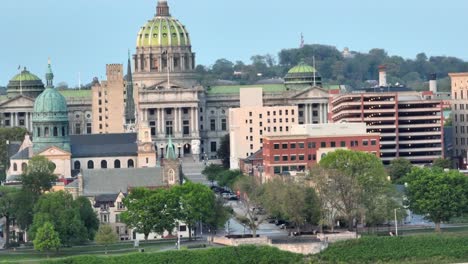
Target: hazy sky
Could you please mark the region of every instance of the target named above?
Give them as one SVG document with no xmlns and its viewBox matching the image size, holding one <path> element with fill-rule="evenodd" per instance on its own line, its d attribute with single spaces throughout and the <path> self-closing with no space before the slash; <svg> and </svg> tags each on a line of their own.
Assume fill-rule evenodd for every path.
<svg viewBox="0 0 468 264">
<path fill-rule="evenodd" d="M 411 58 L 423 50 L 428 55 L 449 55 L 468 59 L 468 0 L 448 0 L 444 1 L 426 0 L 254 0 L 169 0 L 172 15 L 180 20 L 189 30 L 198 64 L 210 65 L 218 58 L 248 61 L 251 55 L 271 53 L 276 55 L 282 48 L 299 47 L 301 31 L 307 44 L 315 43 L 333 45 L 340 49 L 347 47 L 356 51 L 366 51 L 375 47 L 387 49 L 388 53 Z M 77 85 L 80 71 L 83 83 L 89 83 L 93 76 L 105 77 L 105 65 L 109 63 L 126 63 L 128 48 L 134 53 L 137 33 L 140 27 L 155 14 L 156 0 L 0 0 L 0 85 L 6 85 L 9 79 L 18 72 L 18 64 L 26 67 L 42 78 L 46 70 L 47 58 L 51 57 L 57 82 L 66 81 L 72 86 Z"/>
</svg>

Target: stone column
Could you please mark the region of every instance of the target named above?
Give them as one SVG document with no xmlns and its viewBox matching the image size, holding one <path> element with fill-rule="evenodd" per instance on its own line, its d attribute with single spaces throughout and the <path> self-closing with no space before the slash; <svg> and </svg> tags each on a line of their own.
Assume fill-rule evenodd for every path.
<svg viewBox="0 0 468 264">
<path fill-rule="evenodd" d="M 162 134 L 165 138 L 166 132 L 165 117 L 165 109 L 163 108 L 161 108 L 161 128 Z"/>
<path fill-rule="evenodd" d="M 192 133 L 195 131 L 195 113 L 194 108 L 190 108 L 191 122 L 191 129 L 190 129 Z"/>
<path fill-rule="evenodd" d="M 179 131 L 179 108 L 175 108 L 173 109 L 174 115 L 174 119 L 173 130 L 174 134 L 178 133 Z"/>
<path fill-rule="evenodd" d="M 199 130 L 199 114 L 198 107 L 196 107 L 194 108 L 195 112 L 195 125 L 194 130 L 197 134 Z"/>
<path fill-rule="evenodd" d="M 180 108 L 178 108 L 178 122 L 179 124 L 178 129 L 179 133 L 182 133 L 182 126 L 183 122 L 182 113 L 182 109 Z"/>
<path fill-rule="evenodd" d="M 328 123 L 328 103 L 324 103 L 324 123 Z"/>
<path fill-rule="evenodd" d="M 150 60 L 150 56 L 149 55 L 145 55 L 145 59 L 146 65 L 145 70 L 146 72 L 150 72 L 151 66 Z"/>
<path fill-rule="evenodd" d="M 322 111 L 323 111 L 322 107 L 322 103 L 320 103 L 319 102 L 318 107 L 319 105 L 318 112 L 319 123 L 322 123 L 322 119 L 323 115 Z"/>
<path fill-rule="evenodd" d="M 25 112 L 25 127 L 26 127 L 29 132 L 31 129 L 29 122 L 29 113 L 27 112 Z"/>
</svg>

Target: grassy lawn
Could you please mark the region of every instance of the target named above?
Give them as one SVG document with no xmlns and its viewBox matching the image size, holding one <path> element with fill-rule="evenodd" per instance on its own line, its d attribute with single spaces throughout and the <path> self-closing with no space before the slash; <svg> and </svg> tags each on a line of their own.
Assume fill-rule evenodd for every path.
<svg viewBox="0 0 468 264">
<path fill-rule="evenodd" d="M 38 262 L 42 259 L 46 259 L 48 254 L 44 253 L 38 252 L 31 248 L 21 249 L 4 251 L 0 251 L 0 263 L 6 263 L 15 262 L 20 263 L 27 262 L 29 263 Z M 105 247 L 97 245 L 87 245 L 85 246 L 78 246 L 67 248 L 62 248 L 57 252 L 50 253 L 50 259 L 81 255 L 105 255 Z M 146 243 L 144 242 L 140 242 L 140 248 L 144 248 L 145 252 L 156 252 L 165 249 L 175 248 L 175 240 L 167 240 L 165 241 L 154 241 Z M 138 252 L 138 249 L 133 247 L 133 243 L 124 242 L 122 243 L 115 244 L 108 246 L 108 255 L 119 255 Z"/>
<path fill-rule="evenodd" d="M 352 240 L 331 244 L 330 247 L 318 255 L 313 257 L 312 263 L 449 263 L 464 262 L 468 261 L 468 236 L 466 234 L 460 234 L 455 231 L 438 234 L 424 234 L 394 237 L 389 237 L 367 236 L 357 240 Z"/>
</svg>

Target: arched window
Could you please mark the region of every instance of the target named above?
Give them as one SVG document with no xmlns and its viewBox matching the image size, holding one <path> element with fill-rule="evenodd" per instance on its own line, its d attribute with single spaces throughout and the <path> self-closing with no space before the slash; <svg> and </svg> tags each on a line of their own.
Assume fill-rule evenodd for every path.
<svg viewBox="0 0 468 264">
<path fill-rule="evenodd" d="M 94 162 L 91 160 L 89 160 L 87 164 L 87 168 L 90 169 L 94 169 Z"/>
<path fill-rule="evenodd" d="M 27 169 L 27 163 L 23 162 L 21 166 L 22 172 L 25 172 Z"/>
<path fill-rule="evenodd" d="M 45 137 L 49 137 L 49 129 L 50 128 L 46 127 L 44 129 L 44 135 Z"/>
<path fill-rule="evenodd" d="M 13 166 L 13 171 L 15 171 L 15 173 L 18 169 L 18 167 L 16 163 L 14 163 Z"/>
<path fill-rule="evenodd" d="M 121 164 L 120 159 L 119 161 L 118 159 L 114 161 L 114 168 L 121 168 Z"/>
<path fill-rule="evenodd" d="M 127 167 L 130 168 L 134 168 L 134 161 L 131 159 L 129 159 L 127 163 Z"/>
<path fill-rule="evenodd" d="M 106 160 L 102 160 L 101 163 L 101 167 L 102 169 L 106 169 L 107 167 L 107 161 Z"/>
<path fill-rule="evenodd" d="M 75 161 L 74 164 L 74 169 L 76 170 L 80 170 L 81 169 L 81 165 L 80 161 Z"/>
<path fill-rule="evenodd" d="M 39 126 L 37 129 L 37 137 L 40 137 L 41 135 L 41 130 Z"/>
<path fill-rule="evenodd" d="M 56 137 L 58 136 L 58 129 L 59 128 L 55 127 L 53 129 L 53 136 Z"/>
</svg>

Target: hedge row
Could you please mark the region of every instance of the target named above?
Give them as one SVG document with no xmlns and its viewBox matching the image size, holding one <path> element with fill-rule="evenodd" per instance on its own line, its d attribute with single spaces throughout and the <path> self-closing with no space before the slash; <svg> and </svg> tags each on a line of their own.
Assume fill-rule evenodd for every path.
<svg viewBox="0 0 468 264">
<path fill-rule="evenodd" d="M 409 262 L 407 263 L 424 261 L 424 263 L 442 263 L 456 261 L 464 261 L 468 260 L 468 237 L 458 237 L 443 235 L 423 235 L 421 236 L 391 237 L 365 237 L 358 240 L 352 240 L 340 242 L 332 245 L 326 250 L 316 257 L 317 260 L 327 263 L 385 263 L 389 262 L 394 263 Z"/>
<path fill-rule="evenodd" d="M 57 260 L 44 261 L 40 263 L 51 263 L 78 264 L 134 264 L 145 263 L 157 264 L 161 263 L 181 264 L 194 263 L 201 264 L 205 263 L 234 264 L 248 264 L 252 263 L 259 264 L 271 264 L 276 263 L 287 264 L 304 263 L 304 256 L 288 252 L 281 251 L 275 248 L 269 247 L 243 246 L 238 247 L 230 247 L 193 250 L 169 251 L 149 254 L 145 253 L 138 253 L 120 256 L 111 256 L 107 257 L 101 256 L 80 256 Z"/>
</svg>

